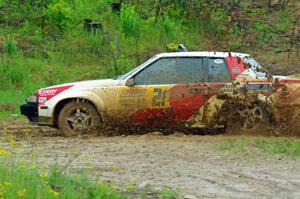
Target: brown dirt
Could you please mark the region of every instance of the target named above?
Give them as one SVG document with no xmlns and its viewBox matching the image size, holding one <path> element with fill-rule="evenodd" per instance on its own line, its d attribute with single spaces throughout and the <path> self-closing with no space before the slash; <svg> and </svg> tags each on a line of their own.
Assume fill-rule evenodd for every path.
<svg viewBox="0 0 300 199">
<path fill-rule="evenodd" d="M 221 151 L 218 146 L 227 137 L 223 135 L 213 136 L 187 135 L 178 132 L 168 136 L 164 136 L 157 132 L 140 135 L 106 137 L 102 136 L 96 136 L 81 138 L 67 138 L 49 135 L 56 135 L 55 131 L 49 128 L 37 127 L 26 125 L 22 122 L 16 122 L 11 125 L 1 123 L 1 129 L 5 128 L 7 132 L 23 134 L 29 130 L 31 135 L 45 135 L 25 139 L 25 145 L 18 149 L 25 154 L 21 157 L 27 160 L 30 155 L 37 156 L 37 162 L 53 165 L 57 164 L 66 171 L 81 169 L 86 169 L 91 172 L 92 176 L 96 179 L 112 182 L 120 185 L 127 186 L 133 178 L 137 180 L 137 186 L 142 187 L 148 184 L 156 188 L 168 187 L 181 189 L 184 194 L 191 194 L 203 198 L 300 198 L 300 158 L 277 155 L 267 155 L 253 149 L 243 152 Z M 7 145 L 3 141 L 0 145 Z"/>
</svg>

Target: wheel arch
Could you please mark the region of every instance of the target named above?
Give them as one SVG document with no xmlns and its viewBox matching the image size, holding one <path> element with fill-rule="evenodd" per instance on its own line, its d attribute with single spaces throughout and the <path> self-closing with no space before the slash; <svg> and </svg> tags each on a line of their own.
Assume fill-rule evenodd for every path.
<svg viewBox="0 0 300 199">
<path fill-rule="evenodd" d="M 269 96 L 266 96 L 260 93 L 254 98 L 250 98 L 246 99 L 244 95 L 232 96 L 232 97 L 225 100 L 220 109 L 219 114 L 219 118 L 221 118 L 222 122 L 230 121 L 230 119 L 237 119 L 235 118 L 231 118 L 232 115 L 227 113 L 234 113 L 235 111 L 239 111 L 243 110 L 243 108 L 247 107 L 258 106 L 262 108 L 265 113 L 267 117 L 268 118 L 264 118 L 268 121 L 269 125 L 275 121 L 274 116 L 273 103 L 270 98 Z"/>
<path fill-rule="evenodd" d="M 60 113 L 64 106 L 70 102 L 75 101 L 88 103 L 94 106 L 97 111 L 99 115 L 101 120 L 102 120 L 102 116 L 101 107 L 96 103 L 93 101 L 89 99 L 81 97 L 69 97 L 71 98 L 66 98 L 59 101 L 55 106 L 53 112 L 53 125 L 56 129 L 58 126 L 58 117 Z"/>
</svg>

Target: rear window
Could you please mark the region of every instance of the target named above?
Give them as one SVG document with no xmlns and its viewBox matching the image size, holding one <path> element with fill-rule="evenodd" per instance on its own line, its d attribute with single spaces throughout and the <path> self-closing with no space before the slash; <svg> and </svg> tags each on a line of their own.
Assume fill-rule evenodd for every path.
<svg viewBox="0 0 300 199">
<path fill-rule="evenodd" d="M 207 59 L 208 75 L 208 81 L 211 82 L 215 82 L 219 83 L 226 82 L 230 82 L 231 80 L 231 76 L 227 66 L 224 58 L 209 58 Z"/>
</svg>

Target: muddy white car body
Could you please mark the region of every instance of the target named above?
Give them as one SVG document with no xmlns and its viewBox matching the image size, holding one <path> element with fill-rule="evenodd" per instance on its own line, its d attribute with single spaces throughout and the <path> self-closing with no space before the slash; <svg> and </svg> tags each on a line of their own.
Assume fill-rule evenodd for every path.
<svg viewBox="0 0 300 199">
<path fill-rule="evenodd" d="M 93 106 L 99 115 L 101 125 L 121 124 L 155 126 L 171 126 L 184 125 L 213 127 L 219 124 L 224 125 L 227 118 L 221 115 L 223 108 L 228 100 L 234 106 L 238 106 L 239 102 L 251 98 L 249 105 L 241 107 L 248 109 L 244 117 L 248 117 L 256 111 L 255 107 L 260 109 L 259 116 L 251 122 L 254 123 L 263 117 L 262 106 L 264 111 L 275 105 L 294 105 L 299 104 L 299 90 L 300 80 L 283 77 L 273 77 L 264 72 L 259 72 L 260 66 L 250 55 L 241 53 L 215 52 L 179 52 L 175 53 L 165 53 L 159 54 L 150 59 L 143 64 L 126 74 L 113 79 L 84 81 L 59 85 L 37 90 L 34 95 L 28 98 L 27 103 L 21 106 L 21 113 L 27 116 L 32 123 L 60 127 L 59 116 L 69 102 L 88 103 Z M 82 114 L 70 111 L 70 129 L 72 129 L 72 124 L 83 116 L 89 115 L 86 111 Z M 282 98 L 282 93 L 286 94 Z M 239 116 L 243 117 L 244 113 Z"/>
</svg>

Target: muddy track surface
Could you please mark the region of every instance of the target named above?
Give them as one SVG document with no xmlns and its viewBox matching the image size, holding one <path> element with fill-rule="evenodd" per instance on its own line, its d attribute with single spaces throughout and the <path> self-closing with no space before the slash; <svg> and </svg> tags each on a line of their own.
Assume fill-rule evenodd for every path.
<svg viewBox="0 0 300 199">
<path fill-rule="evenodd" d="M 16 149 L 22 151 L 24 160 L 32 155 L 37 156 L 37 161 L 51 165 L 58 164 L 66 172 L 73 170 L 85 169 L 91 172 L 93 178 L 125 186 L 129 185 L 132 179 L 136 179 L 137 186 L 142 187 L 148 184 L 156 188 L 170 187 L 175 189 L 179 188 L 185 194 L 190 194 L 202 198 L 300 198 L 300 158 L 290 157 L 279 155 L 267 155 L 257 151 L 236 152 L 219 150 L 218 146 L 225 139 L 225 135 L 209 136 L 176 134 L 164 136 L 157 132 L 142 135 L 120 136 L 109 137 L 99 136 L 80 138 L 68 138 L 48 135 L 54 132 L 47 128 L 36 128 L 23 126 L 6 128 L 15 133 L 32 128 L 30 131 L 38 131 L 45 136 L 27 138 L 23 147 Z M 3 141 L 0 145 L 7 145 Z"/>
</svg>

